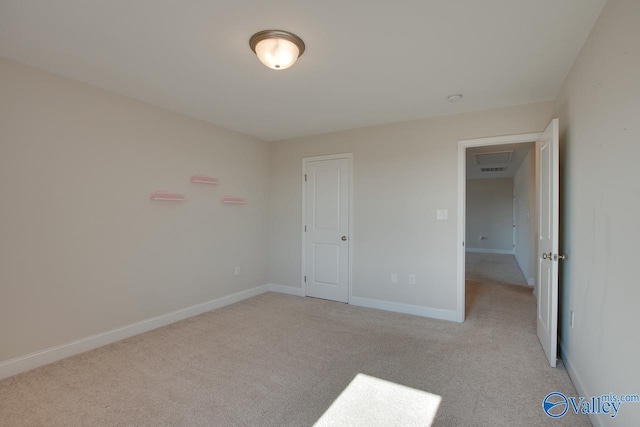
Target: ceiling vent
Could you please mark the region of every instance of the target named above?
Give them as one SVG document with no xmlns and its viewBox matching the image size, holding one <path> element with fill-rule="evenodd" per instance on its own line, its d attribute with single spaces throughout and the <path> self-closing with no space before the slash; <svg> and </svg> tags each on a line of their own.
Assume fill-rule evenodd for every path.
<svg viewBox="0 0 640 427">
<path fill-rule="evenodd" d="M 482 169 L 481 167 L 481 172 L 502 172 L 507 170 L 507 168 L 505 167 L 483 167 Z"/>
<path fill-rule="evenodd" d="M 476 163 L 480 166 L 485 165 L 489 165 L 506 164 L 510 162 L 512 157 L 513 151 L 502 151 L 498 152 L 475 153 Z"/>
</svg>

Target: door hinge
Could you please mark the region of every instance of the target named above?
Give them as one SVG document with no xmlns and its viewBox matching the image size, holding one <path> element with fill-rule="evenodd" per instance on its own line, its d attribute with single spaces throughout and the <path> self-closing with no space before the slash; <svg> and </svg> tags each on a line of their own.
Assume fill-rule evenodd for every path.
<svg viewBox="0 0 640 427">
<path fill-rule="evenodd" d="M 307 227 L 305 224 L 304 229 L 304 231 L 307 232 Z"/>
<path fill-rule="evenodd" d="M 305 182 L 307 182 L 307 174 L 305 174 L 304 177 Z"/>
<path fill-rule="evenodd" d="M 307 279 L 306 275 L 305 277 L 304 275 L 304 283 L 306 283 Z"/>
</svg>

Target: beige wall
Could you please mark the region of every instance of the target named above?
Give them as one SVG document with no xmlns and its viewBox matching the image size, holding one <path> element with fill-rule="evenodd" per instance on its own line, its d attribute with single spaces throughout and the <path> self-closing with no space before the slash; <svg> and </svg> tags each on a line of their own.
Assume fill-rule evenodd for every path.
<svg viewBox="0 0 640 427">
<path fill-rule="evenodd" d="M 361 297 L 449 310 L 456 310 L 457 186 L 457 153 L 459 139 L 542 131 L 551 119 L 552 102 L 380 126 L 279 142 L 272 144 L 271 160 L 270 249 L 269 254 L 270 282 L 301 288 L 301 223 L 302 157 L 347 152 L 354 152 L 354 225 L 353 294 Z M 397 272 L 400 278 L 414 272 L 417 277 L 417 285 L 410 285 L 403 280 L 393 286 L 390 282 L 390 272 Z M 436 211 L 440 208 L 449 210 L 449 221 L 436 221 Z"/>
<path fill-rule="evenodd" d="M 513 252 L 513 188 L 514 178 L 499 178 L 497 179 L 485 179 L 467 180 L 466 185 L 466 249 L 471 250 L 475 249 Z"/>
<path fill-rule="evenodd" d="M 0 279 L 0 361 L 50 347 L 267 283 L 267 206 L 269 144 L 202 122 L 23 65 L 0 59 Z M 162 188 L 185 193 L 189 200 L 183 203 L 149 201 L 149 193 Z M 195 173 L 211 174 L 221 180 L 218 187 L 191 184 L 188 177 Z M 219 199 L 225 194 L 245 195 L 249 203 L 244 206 L 222 206 Z M 241 267 L 241 276 L 232 276 L 235 264 Z"/>
<path fill-rule="evenodd" d="M 640 288 L 637 269 L 640 235 L 640 181 L 637 164 L 640 157 L 640 49 L 640 2 L 636 0 L 609 0 L 564 84 L 555 105 L 555 110 L 560 119 L 562 175 L 561 193 L 563 201 L 561 217 L 562 248 L 569 258 L 562 265 L 560 337 L 572 378 L 581 392 L 588 395 L 606 393 L 640 393 L 640 369 L 638 364 L 640 311 Z M 636 425 L 640 419 L 640 403 L 623 405 L 617 419 L 599 418 L 596 425 Z M 575 312 L 574 329 L 569 326 L 570 310 Z"/>
</svg>

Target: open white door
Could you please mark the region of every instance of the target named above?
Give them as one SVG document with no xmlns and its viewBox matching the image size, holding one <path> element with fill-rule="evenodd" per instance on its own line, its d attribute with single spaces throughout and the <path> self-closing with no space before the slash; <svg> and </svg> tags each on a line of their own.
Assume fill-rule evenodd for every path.
<svg viewBox="0 0 640 427">
<path fill-rule="evenodd" d="M 538 183 L 537 187 L 538 209 L 538 278 L 537 301 L 537 334 L 551 366 L 555 368 L 557 361 L 557 330 L 558 308 L 558 267 L 559 205 L 559 123 L 558 119 L 554 119 L 536 142 L 536 151 L 538 162 Z"/>
<path fill-rule="evenodd" d="M 324 156 L 318 159 L 310 159 L 306 162 L 305 173 L 305 193 L 304 270 L 307 296 L 343 302 L 348 302 L 350 258 L 349 250 L 350 202 L 350 163 L 348 158 L 325 159 L 331 156 Z"/>
</svg>

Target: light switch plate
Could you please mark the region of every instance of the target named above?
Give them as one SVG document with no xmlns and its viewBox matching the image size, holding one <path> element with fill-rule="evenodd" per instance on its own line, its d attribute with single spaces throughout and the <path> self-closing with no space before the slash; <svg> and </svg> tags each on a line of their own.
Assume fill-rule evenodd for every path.
<svg viewBox="0 0 640 427">
<path fill-rule="evenodd" d="M 448 210 L 444 209 L 438 209 L 437 212 L 437 220 L 447 220 L 448 218 Z"/>
</svg>

